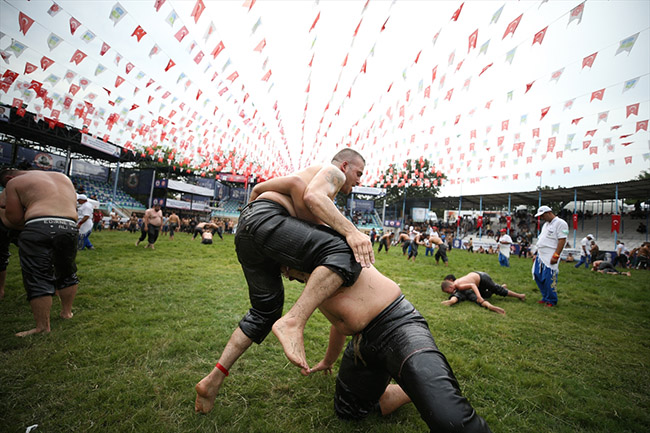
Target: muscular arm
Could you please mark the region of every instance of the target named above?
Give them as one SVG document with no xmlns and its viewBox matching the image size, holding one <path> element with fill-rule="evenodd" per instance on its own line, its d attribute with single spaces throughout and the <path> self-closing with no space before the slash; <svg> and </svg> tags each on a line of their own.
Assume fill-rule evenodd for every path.
<svg viewBox="0 0 650 433">
<path fill-rule="evenodd" d="M 24 225 L 25 210 L 16 189 L 14 182 L 9 181 L 5 190 L 6 192 L 6 211 L 5 215 L 9 223 L 16 227 L 19 227 Z"/>
<path fill-rule="evenodd" d="M 305 375 L 312 372 L 323 371 L 327 374 L 331 373 L 332 367 L 338 358 L 342 350 L 345 343 L 346 337 L 345 335 L 336 330 L 335 326 L 331 326 L 328 347 L 324 358 L 315 366 L 308 371 L 310 372 L 303 372 Z"/>
<path fill-rule="evenodd" d="M 484 301 L 476 284 L 472 283 L 461 283 L 463 284 L 456 283 L 456 288 L 459 290 L 472 290 L 475 294 L 477 298 L 476 301 L 480 306 Z"/>
<path fill-rule="evenodd" d="M 358 231 L 352 223 L 340 213 L 332 201 L 345 182 L 345 176 L 339 169 L 332 165 L 328 165 L 319 171 L 306 188 L 303 198 L 308 209 L 319 219 L 345 237 L 348 244 L 354 252 L 355 258 L 362 266 L 369 267 L 374 261 L 374 253 L 368 236 Z"/>
</svg>

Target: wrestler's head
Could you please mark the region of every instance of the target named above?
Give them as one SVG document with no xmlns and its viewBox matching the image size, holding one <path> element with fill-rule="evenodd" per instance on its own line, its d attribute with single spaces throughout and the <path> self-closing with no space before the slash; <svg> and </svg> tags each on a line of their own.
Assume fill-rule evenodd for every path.
<svg viewBox="0 0 650 433">
<path fill-rule="evenodd" d="M 454 282 L 446 279 L 442 281 L 441 286 L 442 291 L 446 293 L 450 294 L 454 293 L 455 289 L 455 285 Z"/>
<path fill-rule="evenodd" d="M 346 180 L 340 191 L 345 194 L 350 194 L 353 187 L 360 184 L 360 180 L 363 175 L 365 167 L 365 159 L 356 151 L 349 148 L 345 148 L 337 153 L 332 160 L 332 164 L 337 166 L 345 174 Z"/>
</svg>

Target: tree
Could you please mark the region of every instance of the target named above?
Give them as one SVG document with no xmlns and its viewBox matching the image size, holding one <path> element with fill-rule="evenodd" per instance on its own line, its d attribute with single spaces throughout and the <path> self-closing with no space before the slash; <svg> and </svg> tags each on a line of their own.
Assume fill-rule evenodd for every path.
<svg viewBox="0 0 650 433">
<path fill-rule="evenodd" d="M 405 193 L 407 198 L 424 198 L 435 197 L 439 191 L 441 185 L 446 176 L 437 169 L 428 160 L 421 158 L 415 160 L 409 159 L 403 162 L 401 168 L 392 163 L 380 177 L 376 186 L 386 188 L 386 200 L 388 204 L 403 200 Z"/>
<path fill-rule="evenodd" d="M 642 171 L 636 178 L 636 180 L 641 180 L 650 179 L 650 170 L 646 170 L 648 171 Z"/>
</svg>

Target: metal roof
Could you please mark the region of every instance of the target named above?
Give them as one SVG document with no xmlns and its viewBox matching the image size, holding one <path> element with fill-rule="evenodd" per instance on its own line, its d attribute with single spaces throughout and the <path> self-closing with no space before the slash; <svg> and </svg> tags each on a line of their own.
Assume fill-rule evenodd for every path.
<svg viewBox="0 0 650 433">
<path fill-rule="evenodd" d="M 577 193 L 577 201 L 592 200 L 614 200 L 616 196 L 616 189 L 618 185 L 618 199 L 631 198 L 646 200 L 650 199 L 650 179 L 642 179 L 623 182 L 580 186 L 554 189 L 541 191 L 541 200 L 542 204 L 549 202 L 560 202 L 567 203 L 574 200 L 574 193 Z M 509 197 L 511 206 L 526 205 L 532 205 L 537 206 L 539 202 L 539 191 L 534 191 L 476 195 L 462 195 L 461 209 L 479 208 L 481 199 L 483 208 L 507 206 Z M 432 207 L 441 208 L 458 208 L 460 196 L 454 197 L 437 197 L 432 200 Z"/>
</svg>

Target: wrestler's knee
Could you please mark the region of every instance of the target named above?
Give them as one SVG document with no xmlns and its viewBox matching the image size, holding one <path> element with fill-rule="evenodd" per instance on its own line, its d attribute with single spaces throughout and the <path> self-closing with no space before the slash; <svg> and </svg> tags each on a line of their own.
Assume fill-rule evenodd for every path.
<svg viewBox="0 0 650 433">
<path fill-rule="evenodd" d="M 266 337 L 271 331 L 273 325 L 282 315 L 282 304 L 279 307 L 271 311 L 265 312 L 253 309 L 249 310 L 239 323 L 239 326 L 245 335 L 257 344 L 261 344 Z"/>
<path fill-rule="evenodd" d="M 360 398 L 353 394 L 337 377 L 336 386 L 336 390 L 334 398 L 334 407 L 337 417 L 343 420 L 360 420 L 366 418 L 371 412 L 380 412 L 379 405 L 379 401 L 371 401 Z"/>
</svg>

